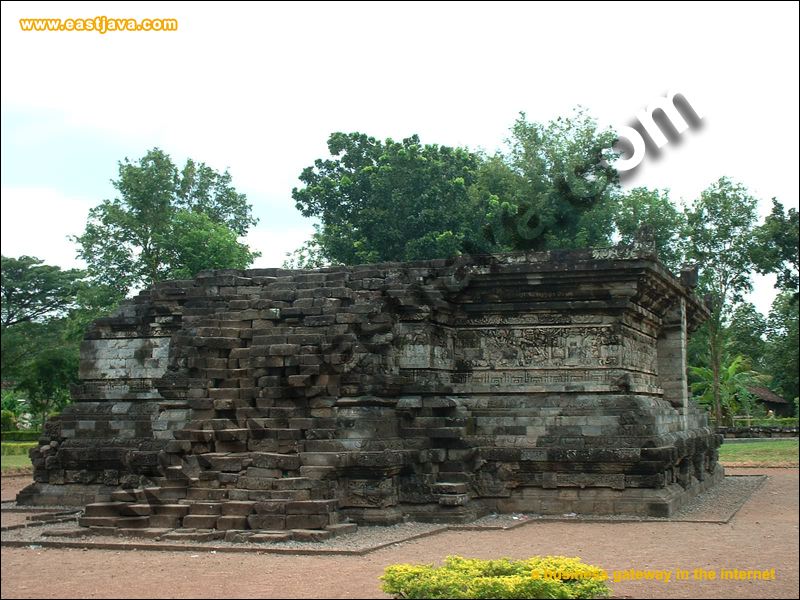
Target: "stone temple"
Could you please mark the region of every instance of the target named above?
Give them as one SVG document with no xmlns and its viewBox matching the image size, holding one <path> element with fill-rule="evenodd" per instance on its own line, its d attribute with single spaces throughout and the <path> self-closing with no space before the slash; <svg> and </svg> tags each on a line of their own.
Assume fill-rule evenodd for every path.
<svg viewBox="0 0 800 600">
<path fill-rule="evenodd" d="M 721 440 L 687 396 L 686 335 L 709 315 L 692 293 L 691 271 L 676 279 L 647 249 L 617 248 L 463 257 L 453 259 L 306 270 L 264 269 L 201 272 L 192 280 L 161 282 L 91 326 L 81 347 L 80 384 L 73 389 L 74 404 L 47 423 L 39 447 L 32 450 L 35 482 L 19 494 L 19 503 L 87 505 L 81 525 L 126 532 L 141 530 L 217 536 L 236 531 L 272 539 L 319 539 L 366 524 L 392 524 L 405 519 L 462 523 L 492 511 L 669 516 L 691 497 L 719 481 L 724 473 L 717 461 Z"/>
</svg>

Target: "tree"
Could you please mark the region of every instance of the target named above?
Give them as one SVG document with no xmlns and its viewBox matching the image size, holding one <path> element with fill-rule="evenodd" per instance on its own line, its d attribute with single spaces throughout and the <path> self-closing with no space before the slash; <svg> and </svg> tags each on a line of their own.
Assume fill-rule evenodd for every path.
<svg viewBox="0 0 800 600">
<path fill-rule="evenodd" d="M 17 258 L 2 257 L 2 368 L 3 380 L 15 382 L 15 392 L 24 391 L 27 409 L 43 417 L 52 409 L 61 406 L 69 400 L 69 385 L 77 379 L 78 343 L 66 340 L 65 333 L 70 316 L 78 307 L 77 292 L 84 283 L 82 270 L 63 270 L 56 266 L 47 265 L 35 257 L 24 256 Z M 8 394 L 16 402 L 6 407 L 4 389 L 4 408 L 19 407 L 17 394 Z"/>
<path fill-rule="evenodd" d="M 182 209 L 175 212 L 170 234 L 164 242 L 164 249 L 170 269 L 164 273 L 166 278 L 183 279 L 190 278 L 203 269 L 221 269 L 226 268 L 243 269 L 248 267 L 260 253 L 250 251 L 247 245 L 238 242 L 236 233 L 226 225 L 215 221 L 205 213 Z"/>
<path fill-rule="evenodd" d="M 78 255 L 86 261 L 89 273 L 94 282 L 115 290 L 120 300 L 132 287 L 145 286 L 171 276 L 176 272 L 186 273 L 195 268 L 205 268 L 207 263 L 188 262 L 189 253 L 175 251 L 175 233 L 198 249 L 197 239 L 185 231 L 192 223 L 201 225 L 210 245 L 221 253 L 212 257 L 213 266 L 241 267 L 244 254 L 239 246 L 231 246 L 231 236 L 223 233 L 221 227 L 227 228 L 235 236 L 244 235 L 250 226 L 256 223 L 245 195 L 234 190 L 229 172 L 219 173 L 203 164 L 189 160 L 180 171 L 166 154 L 157 148 L 150 151 L 136 163 L 126 160 L 119 163 L 119 178 L 112 182 L 119 193 L 119 198 L 104 201 L 90 211 L 86 228 L 83 234 L 74 238 L 79 246 Z M 193 220 L 186 213 L 205 215 Z M 208 261 L 210 251 L 206 251 L 202 258 Z M 233 248 L 230 260 L 226 253 Z"/>
<path fill-rule="evenodd" d="M 800 337 L 798 325 L 798 305 L 794 292 L 787 291 L 778 295 L 774 301 L 767 320 L 766 370 L 772 377 L 770 386 L 784 398 L 790 401 L 800 396 Z"/>
<path fill-rule="evenodd" d="M 792 292 L 797 301 L 799 280 L 798 273 L 798 249 L 800 232 L 797 209 L 791 208 L 784 214 L 784 207 L 777 199 L 773 198 L 771 214 L 766 217 L 765 221 L 756 231 L 757 244 L 754 250 L 755 264 L 758 271 L 762 273 L 777 273 L 777 286 L 782 290 Z"/>
<path fill-rule="evenodd" d="M 688 243 L 688 257 L 696 261 L 700 268 L 699 281 L 699 291 L 709 296 L 711 301 L 711 316 L 706 325 L 709 364 L 712 372 L 712 392 L 714 412 L 718 425 L 722 419 L 721 393 L 719 388 L 725 342 L 725 325 L 735 303 L 742 302 L 743 294 L 751 290 L 750 273 L 753 269 L 753 252 L 757 202 L 742 185 L 723 177 L 706 189 L 686 212 L 686 235 Z"/>
<path fill-rule="evenodd" d="M 0 260 L 0 296 L 2 300 L 2 307 L 0 311 L 3 329 L 24 323 L 41 322 L 64 315 L 74 306 L 76 286 L 85 273 L 77 269 L 63 270 L 59 266 L 46 265 L 37 257 L 25 256 L 14 258 L 2 256 Z"/>
<path fill-rule="evenodd" d="M 633 244 L 644 227 L 652 236 L 659 259 L 673 272 L 679 271 L 683 261 L 684 249 L 682 245 L 682 234 L 686 225 L 684 216 L 670 201 L 668 191 L 652 190 L 639 186 L 620 196 L 620 203 L 615 215 L 615 224 L 622 243 Z"/>
<path fill-rule="evenodd" d="M 83 272 L 75 269 L 63 270 L 59 267 L 45 264 L 38 258 L 26 256 L 17 258 L 2 257 L 0 264 L 0 292 L 2 323 L 0 323 L 2 346 L 1 360 L 3 380 L 16 380 L 30 361 L 44 349 L 60 345 L 66 317 L 76 306 L 76 292 L 82 283 Z"/>
<path fill-rule="evenodd" d="M 699 404 L 712 407 L 716 410 L 721 407 L 721 415 L 718 420 L 719 425 L 724 417 L 732 426 L 734 417 L 742 411 L 746 416 L 751 416 L 754 405 L 754 399 L 748 388 L 755 385 L 763 385 L 765 379 L 763 375 L 752 370 L 747 360 L 741 356 L 736 356 L 728 363 L 723 364 L 717 374 L 713 369 L 706 367 L 690 367 L 691 374 L 699 380 L 692 384 L 692 389 Z"/>
<path fill-rule="evenodd" d="M 292 190 L 297 208 L 307 217 L 318 217 L 322 223 L 311 244 L 319 249 L 318 259 L 348 264 L 386 260 L 410 260 L 445 257 L 465 252 L 474 253 L 528 249 L 574 248 L 610 244 L 619 191 L 618 177 L 612 165 L 614 134 L 610 131 L 599 132 L 595 121 L 580 110 L 573 115 L 544 124 L 528 122 L 523 113 L 512 128 L 508 154 L 497 153 L 491 156 L 461 148 L 422 144 L 416 135 L 399 142 L 389 139 L 383 142 L 361 133 L 333 133 L 328 140 L 328 148 L 334 159 L 319 159 L 299 176 L 305 187 Z M 305 264 L 300 254 L 293 260 Z"/>
<path fill-rule="evenodd" d="M 69 386 L 78 380 L 78 355 L 69 348 L 51 348 L 41 353 L 31 362 L 16 388 L 27 395 L 28 404 L 33 412 L 39 419 L 39 423 L 43 424 L 50 413 L 63 407 L 70 401 Z"/>
<path fill-rule="evenodd" d="M 359 132 L 346 134 L 338 132 L 329 136 L 328 147 L 333 159 L 319 159 L 301 172 L 300 179 L 306 187 L 293 189 L 292 196 L 303 216 L 320 218 L 321 228 L 314 237 L 326 260 L 344 264 L 351 264 L 395 260 L 411 260 L 437 258 L 455 255 L 480 236 L 479 224 L 483 208 L 470 197 L 468 190 L 475 180 L 479 157 L 465 149 L 434 145 L 422 145 L 416 134 L 399 142 L 389 139 L 382 141 Z"/>
<path fill-rule="evenodd" d="M 507 163 L 518 176 L 519 188 L 505 199 L 509 206 L 500 214 L 506 243 L 515 249 L 540 249 L 579 248 L 609 245 L 613 232 L 619 192 L 619 182 L 616 170 L 610 165 L 615 155 L 612 147 L 616 137 L 612 130 L 598 131 L 597 124 L 585 111 L 579 109 L 569 118 L 560 117 L 546 124 L 528 122 L 523 112 L 513 126 Z"/>
<path fill-rule="evenodd" d="M 760 371 L 764 370 L 767 365 L 765 360 L 767 323 L 763 315 L 748 301 L 737 306 L 733 312 L 726 332 L 727 344 L 726 350 L 731 356 L 741 355 L 748 359 L 753 368 Z"/>
</svg>

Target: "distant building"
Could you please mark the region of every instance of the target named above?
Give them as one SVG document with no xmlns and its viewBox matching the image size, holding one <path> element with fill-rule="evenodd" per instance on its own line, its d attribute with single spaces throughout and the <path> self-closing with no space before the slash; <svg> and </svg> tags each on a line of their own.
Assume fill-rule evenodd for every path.
<svg viewBox="0 0 800 600">
<path fill-rule="evenodd" d="M 767 410 L 772 410 L 776 417 L 789 417 L 793 416 L 793 409 L 791 403 L 774 392 L 765 387 L 757 386 L 748 387 L 748 391 L 755 396 L 758 401 L 762 403 Z"/>
</svg>

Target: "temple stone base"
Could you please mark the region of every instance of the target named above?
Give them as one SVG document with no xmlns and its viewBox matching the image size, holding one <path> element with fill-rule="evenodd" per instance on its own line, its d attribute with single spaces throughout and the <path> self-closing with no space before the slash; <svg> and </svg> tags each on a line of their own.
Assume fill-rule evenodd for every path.
<svg viewBox="0 0 800 600">
<path fill-rule="evenodd" d="M 647 489 L 643 488 L 619 490 L 596 488 L 562 488 L 558 489 L 524 488 L 513 493 L 510 498 L 496 500 L 493 512 L 504 513 L 514 512 L 547 515 L 560 515 L 572 513 L 579 515 L 625 515 L 649 517 L 671 517 L 699 494 L 703 493 L 724 479 L 724 468 L 718 464 L 712 473 L 707 474 L 701 482 L 692 476 L 687 486 L 676 483 L 671 483 L 661 489 Z"/>
<path fill-rule="evenodd" d="M 452 523 L 466 522 L 489 512 L 670 516 L 696 493 L 719 481 L 718 448 L 722 441 L 687 395 L 686 348 L 689 333 L 709 315 L 693 294 L 691 272 L 674 277 L 647 248 L 618 248 L 514 254 L 305 270 L 263 269 L 201 272 L 193 280 L 161 282 L 91 326 L 81 347 L 80 383 L 72 388 L 73 403 L 46 424 L 39 446 L 31 451 L 35 483 L 18 494 L 19 503 L 86 505 L 81 524 L 104 531 L 171 530 L 174 539 L 242 539 L 255 532 L 266 540 L 319 539 L 350 532 L 356 524 L 395 524 L 407 518 Z"/>
</svg>

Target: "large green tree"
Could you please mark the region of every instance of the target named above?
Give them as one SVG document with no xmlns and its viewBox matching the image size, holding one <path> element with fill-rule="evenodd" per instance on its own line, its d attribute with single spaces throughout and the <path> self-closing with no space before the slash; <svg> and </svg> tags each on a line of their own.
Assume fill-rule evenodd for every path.
<svg viewBox="0 0 800 600">
<path fill-rule="evenodd" d="M 684 259 L 683 234 L 686 225 L 684 216 L 670 200 L 668 191 L 653 190 L 643 187 L 637 187 L 621 195 L 614 219 L 621 243 L 633 244 L 644 229 L 651 237 L 660 260 L 674 272 L 678 272 Z"/>
<path fill-rule="evenodd" d="M 478 227 L 483 208 L 467 192 L 475 180 L 479 161 L 478 156 L 462 148 L 422 144 L 416 134 L 399 142 L 389 139 L 382 141 L 361 133 L 333 133 L 328 140 L 328 149 L 333 158 L 317 160 L 301 172 L 300 179 L 305 186 L 292 191 L 297 208 L 304 216 L 318 218 L 321 226 L 314 238 L 326 260 L 346 264 L 396 260 L 409 260 L 445 257 L 457 254 L 481 236 Z"/>
<path fill-rule="evenodd" d="M 25 368 L 41 351 L 61 345 L 66 318 L 77 307 L 76 294 L 82 283 L 83 272 L 75 269 L 63 270 L 59 266 L 48 265 L 36 257 L 22 256 L 16 258 L 3 256 L 0 260 L 0 303 L 2 351 L 1 355 L 3 379 L 17 380 Z"/>
<path fill-rule="evenodd" d="M 59 408 L 69 400 L 69 385 L 77 379 L 78 343 L 67 335 L 72 315 L 79 309 L 78 292 L 85 284 L 83 272 L 75 269 L 63 270 L 56 266 L 44 264 L 42 260 L 27 255 L 16 258 L 2 257 L 2 337 L 2 374 L 4 382 L 13 382 L 16 393 L 14 405 L 16 409 L 33 413 L 41 420 L 51 411 Z M 21 397 L 25 402 L 16 402 Z"/>
<path fill-rule="evenodd" d="M 120 197 L 106 200 L 91 210 L 84 234 L 74 237 L 79 246 L 78 255 L 86 261 L 89 273 L 94 282 L 115 290 L 121 299 L 132 288 L 142 286 L 179 274 L 185 275 L 194 269 L 209 267 L 245 267 L 255 255 L 237 241 L 255 222 L 245 196 L 234 189 L 229 172 L 220 173 L 203 164 L 189 159 L 180 170 L 166 153 L 156 148 L 134 163 L 127 159 L 119 163 L 119 177 L 113 183 Z M 197 239 L 205 236 L 210 243 L 202 251 L 202 260 L 198 260 L 198 252 L 204 245 Z M 195 224 L 202 233 L 188 231 Z M 179 249 L 180 243 L 194 251 Z"/>
<path fill-rule="evenodd" d="M 726 338 L 726 326 L 735 305 L 742 301 L 744 294 L 752 289 L 750 274 L 753 269 L 753 250 L 755 243 L 756 210 L 757 202 L 743 185 L 724 177 L 705 189 L 686 211 L 686 233 L 688 258 L 695 261 L 700 266 L 699 291 L 709 297 L 711 305 L 711 317 L 705 325 L 705 335 L 708 342 L 708 365 L 711 371 L 711 398 L 717 425 L 722 422 L 723 411 L 720 381 Z"/>
<path fill-rule="evenodd" d="M 57 346 L 48 348 L 41 352 L 28 364 L 16 388 L 26 395 L 27 404 L 31 411 L 37 418 L 37 423 L 40 427 L 51 412 L 60 411 L 70 400 L 69 386 L 78 381 L 78 371 L 79 357 L 76 348 L 67 346 Z"/>
<path fill-rule="evenodd" d="M 774 301 L 767 322 L 767 343 L 765 351 L 766 372 L 772 376 L 771 385 L 781 396 L 790 401 L 800 396 L 800 338 L 798 324 L 798 304 L 793 292 L 787 291 L 778 295 Z"/>
<path fill-rule="evenodd" d="M 754 260 L 757 270 L 762 273 L 777 273 L 777 285 L 781 290 L 792 292 L 796 301 L 798 294 L 798 251 L 800 232 L 797 209 L 792 208 L 785 212 L 783 205 L 778 200 L 773 198 L 771 212 L 756 232 L 757 245 L 754 250 Z"/>
<path fill-rule="evenodd" d="M 475 253 L 527 249 L 574 248 L 609 244 L 613 234 L 620 190 L 616 171 L 606 162 L 614 157 L 612 131 L 599 131 L 595 122 L 583 111 L 543 124 L 528 121 L 523 113 L 512 127 L 508 152 L 489 155 L 460 148 L 422 144 L 416 135 L 400 141 L 381 141 L 361 133 L 333 133 L 327 142 L 332 159 L 318 159 L 299 176 L 305 187 L 293 189 L 293 197 L 303 216 L 319 218 L 319 228 L 312 240 L 292 256 L 288 264 L 299 265 L 328 260 L 347 264 L 388 260 L 410 260 L 451 256 L 463 252 Z"/>
<path fill-rule="evenodd" d="M 733 310 L 726 333 L 727 342 L 726 349 L 729 356 L 743 355 L 756 371 L 763 371 L 767 365 L 765 358 L 766 345 L 765 336 L 767 332 L 767 322 L 763 315 L 758 311 L 752 303 L 743 302 Z"/>
<path fill-rule="evenodd" d="M 0 261 L 0 297 L 2 301 L 2 307 L 0 311 L 1 323 L 4 328 L 24 323 L 37 322 L 64 316 L 74 306 L 76 290 L 80 280 L 85 275 L 82 271 L 75 269 L 63 270 L 57 266 L 44 264 L 42 260 L 29 256 L 21 256 L 17 258 L 1 256 Z"/>
<path fill-rule="evenodd" d="M 517 175 L 516 186 L 504 200 L 510 204 L 501 215 L 507 244 L 516 249 L 578 248 L 607 245 L 611 242 L 620 189 L 617 172 L 610 164 L 616 154 L 612 148 L 616 136 L 611 130 L 601 131 L 594 120 L 580 108 L 571 116 L 558 118 L 545 124 L 528 121 L 523 112 L 514 124 L 508 142 L 510 150 L 505 162 Z"/>
</svg>

